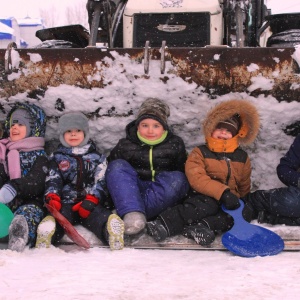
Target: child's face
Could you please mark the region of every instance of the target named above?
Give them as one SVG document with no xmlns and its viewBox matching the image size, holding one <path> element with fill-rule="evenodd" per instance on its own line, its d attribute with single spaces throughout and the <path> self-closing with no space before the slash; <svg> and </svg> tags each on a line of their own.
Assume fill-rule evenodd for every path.
<svg viewBox="0 0 300 300">
<path fill-rule="evenodd" d="M 10 129 L 10 138 L 12 142 L 17 141 L 25 138 L 27 132 L 26 127 L 25 125 L 16 123 L 17 124 L 13 124 Z"/>
<path fill-rule="evenodd" d="M 165 130 L 164 129 L 161 123 L 153 119 L 148 118 L 141 121 L 138 126 L 138 131 L 141 136 L 146 139 L 149 140 L 153 141 L 159 139 L 163 134 Z"/>
<path fill-rule="evenodd" d="M 214 130 L 212 134 L 212 137 L 216 139 L 221 139 L 225 140 L 233 138 L 232 137 L 232 133 L 225 128 L 218 128 Z"/>
<path fill-rule="evenodd" d="M 84 133 L 82 130 L 78 129 L 73 129 L 66 131 L 64 134 L 64 139 L 69 146 L 74 147 L 78 146 L 84 139 Z"/>
</svg>

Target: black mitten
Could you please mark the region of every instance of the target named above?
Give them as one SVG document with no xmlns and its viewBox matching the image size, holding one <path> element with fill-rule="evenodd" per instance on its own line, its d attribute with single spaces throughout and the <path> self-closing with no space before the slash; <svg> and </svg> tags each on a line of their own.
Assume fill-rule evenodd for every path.
<svg viewBox="0 0 300 300">
<path fill-rule="evenodd" d="M 239 198 L 237 196 L 230 192 L 230 190 L 225 190 L 222 195 L 220 199 L 220 200 L 224 205 L 226 209 L 231 210 L 237 209 L 240 205 Z"/>
</svg>

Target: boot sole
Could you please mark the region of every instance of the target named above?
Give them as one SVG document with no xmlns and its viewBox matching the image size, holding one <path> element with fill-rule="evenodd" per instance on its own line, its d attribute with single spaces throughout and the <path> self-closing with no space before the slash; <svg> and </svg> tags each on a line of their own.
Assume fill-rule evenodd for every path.
<svg viewBox="0 0 300 300">
<path fill-rule="evenodd" d="M 188 237 L 186 238 L 194 239 L 196 243 L 202 246 L 206 246 L 211 244 L 215 239 L 215 235 L 213 231 L 210 229 L 203 226 L 204 227 L 200 228 L 199 227 L 195 229 L 194 228 L 190 228 L 183 233 L 183 236 Z"/>
<path fill-rule="evenodd" d="M 202 232 L 204 233 L 196 233 L 193 235 L 193 239 L 197 242 L 196 243 L 202 246 L 206 246 L 211 244 L 215 239 L 215 235 L 207 232 Z"/>
<path fill-rule="evenodd" d="M 108 219 L 107 224 L 107 230 L 109 234 L 109 245 L 111 250 L 122 250 L 124 247 L 124 223 L 120 217 L 115 214 L 111 214 Z"/>
<path fill-rule="evenodd" d="M 37 231 L 37 238 L 35 248 L 50 248 L 51 244 L 52 237 L 55 231 L 56 225 L 54 217 L 50 216 L 48 216 L 44 218 L 39 225 Z M 52 224 L 52 228 L 51 226 Z"/>
<path fill-rule="evenodd" d="M 12 250 L 13 251 L 22 252 L 25 248 L 27 244 L 29 231 L 27 222 L 24 216 L 20 215 L 16 215 L 13 220 L 9 228 L 9 236 L 8 249 Z"/>
</svg>

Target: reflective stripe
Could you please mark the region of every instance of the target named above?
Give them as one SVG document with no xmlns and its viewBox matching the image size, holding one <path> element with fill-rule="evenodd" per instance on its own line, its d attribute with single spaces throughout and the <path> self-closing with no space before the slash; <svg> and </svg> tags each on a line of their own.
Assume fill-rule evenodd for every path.
<svg viewBox="0 0 300 300">
<path fill-rule="evenodd" d="M 152 181 L 155 181 L 155 171 L 153 165 L 153 146 L 150 146 L 149 155 L 150 169 L 151 169 L 152 177 Z"/>
</svg>

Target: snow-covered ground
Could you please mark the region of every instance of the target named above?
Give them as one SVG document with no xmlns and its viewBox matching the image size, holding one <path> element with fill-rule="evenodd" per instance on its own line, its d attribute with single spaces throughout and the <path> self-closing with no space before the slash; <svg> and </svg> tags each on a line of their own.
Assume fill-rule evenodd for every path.
<svg viewBox="0 0 300 300">
<path fill-rule="evenodd" d="M 220 251 L 196 251 L 144 250 L 126 249 L 114 252 L 107 249 L 94 248 L 90 250 L 82 251 L 76 250 L 69 252 L 56 248 L 51 249 L 27 250 L 23 253 L 16 253 L 5 249 L 0 252 L 0 300 L 21 299 L 109 299 L 136 300 L 173 299 L 216 299 L 220 300 L 239 299 L 296 299 L 300 291 L 299 279 L 300 275 L 299 258 L 299 252 L 284 252 L 276 256 L 248 258 L 235 257 L 228 252 Z"/>
<path fill-rule="evenodd" d="M 21 254 L 4 249 L 0 250 L 0 300 L 21 299 L 124 299 L 232 299 L 295 299 L 300 292 L 299 277 L 300 279 L 299 252 L 283 252 L 275 256 L 248 258 L 237 257 L 226 251 L 208 251 L 140 250 L 127 248 L 113 252 L 108 249 L 95 247 L 85 251 L 75 247 L 40 249 L 27 249 Z M 101 107 L 101 112 L 106 112 L 113 107 L 120 117 L 114 118 L 104 115 L 97 119 L 90 119 L 91 134 L 94 138 L 100 151 L 107 153 L 124 134 L 124 126 L 135 117 L 127 114 L 129 102 L 135 115 L 141 102 L 147 97 L 158 97 L 167 101 L 171 109 L 170 125 L 185 141 L 189 151 L 204 140 L 200 128 L 200 123 L 210 108 L 219 102 L 234 98 L 239 99 L 248 99 L 257 106 L 261 119 L 261 130 L 256 142 L 246 149 L 251 157 L 253 170 L 252 179 L 254 189 L 265 189 L 282 186 L 277 177 L 275 170 L 280 158 L 288 149 L 294 138 L 285 134 L 284 129 L 299 120 L 300 103 L 296 101 L 278 101 L 270 96 L 251 97 L 246 92 L 240 94 L 232 93 L 211 99 L 201 92 L 201 88 L 170 74 L 167 83 L 161 80 L 159 62 L 151 61 L 151 72 L 148 80 L 142 79 L 131 80 L 135 74 L 142 75 L 143 69 L 140 64 L 129 63 L 124 57 L 121 63 L 111 62 L 111 68 L 102 71 L 108 84 L 104 89 L 83 89 L 62 85 L 58 87 L 49 87 L 43 98 L 37 100 L 31 98 L 25 93 L 10 98 L 8 103 L 4 98 L 0 102 L 6 110 L 16 101 L 26 101 L 38 104 L 44 108 L 48 116 L 59 115 L 74 110 L 79 110 L 87 114 Z M 283 236 L 298 237 L 300 229 L 282 226 L 274 228 Z M 57 137 L 57 120 L 51 119 L 47 125 L 47 140 Z M 57 99 L 62 99 L 65 105 L 64 111 L 56 111 L 55 106 Z M 5 117 L 1 109 L 0 120 Z"/>
</svg>

